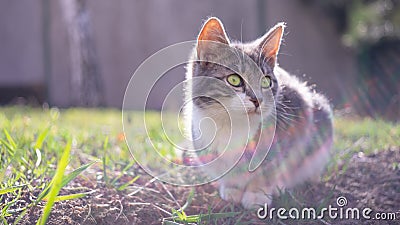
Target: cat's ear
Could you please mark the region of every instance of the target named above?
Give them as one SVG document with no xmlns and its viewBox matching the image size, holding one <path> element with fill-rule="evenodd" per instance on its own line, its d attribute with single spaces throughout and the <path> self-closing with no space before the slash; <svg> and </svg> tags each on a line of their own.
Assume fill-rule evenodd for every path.
<svg viewBox="0 0 400 225">
<path fill-rule="evenodd" d="M 260 41 L 258 48 L 259 46 L 261 53 L 262 58 L 263 56 L 263 60 L 266 60 L 269 66 L 272 68 L 275 66 L 277 59 L 277 54 L 278 54 L 281 43 L 282 38 L 285 26 L 285 23 L 281 22 L 276 25 L 271 29 L 262 37 L 260 38 L 261 42 Z"/>
<path fill-rule="evenodd" d="M 215 17 L 210 17 L 204 24 L 201 30 L 197 40 L 197 54 L 200 60 L 201 59 L 202 59 L 205 53 L 209 52 L 210 48 L 211 48 L 216 45 L 213 43 L 219 43 L 229 45 L 229 40 L 226 34 L 222 23 L 219 19 Z"/>
</svg>

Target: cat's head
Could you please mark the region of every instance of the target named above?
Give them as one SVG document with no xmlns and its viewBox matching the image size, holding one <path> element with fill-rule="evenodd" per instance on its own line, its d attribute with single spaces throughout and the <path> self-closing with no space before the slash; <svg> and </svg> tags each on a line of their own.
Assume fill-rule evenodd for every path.
<svg viewBox="0 0 400 225">
<path fill-rule="evenodd" d="M 192 88 L 193 98 L 193 104 L 201 109 L 210 111 L 218 109 L 222 107 L 233 111 L 240 111 L 252 116 L 266 115 L 272 112 L 272 108 L 275 107 L 274 102 L 279 90 L 278 80 L 274 74 L 274 68 L 277 64 L 277 56 L 285 26 L 283 23 L 279 23 L 259 39 L 248 43 L 236 42 L 229 40 L 222 23 L 219 19 L 212 17 L 207 20 L 203 26 L 198 37 L 192 64 L 189 68 L 190 77 L 194 79 L 201 78 L 198 82 L 193 82 Z"/>
</svg>

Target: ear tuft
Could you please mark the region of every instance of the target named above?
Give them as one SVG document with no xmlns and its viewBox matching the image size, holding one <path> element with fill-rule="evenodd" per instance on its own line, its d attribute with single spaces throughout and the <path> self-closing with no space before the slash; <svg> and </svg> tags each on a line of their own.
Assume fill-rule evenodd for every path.
<svg viewBox="0 0 400 225">
<path fill-rule="evenodd" d="M 282 22 L 277 24 L 271 29 L 261 38 L 261 42 L 259 46 L 262 55 L 265 61 L 266 59 L 268 63 L 271 67 L 274 67 L 276 63 L 277 59 L 277 55 L 279 51 L 280 46 L 285 27 L 286 27 L 285 23 Z"/>
</svg>

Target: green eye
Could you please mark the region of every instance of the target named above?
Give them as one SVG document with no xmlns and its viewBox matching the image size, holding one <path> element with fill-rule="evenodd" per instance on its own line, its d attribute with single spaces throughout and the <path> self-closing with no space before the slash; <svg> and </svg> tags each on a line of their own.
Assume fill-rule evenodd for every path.
<svg viewBox="0 0 400 225">
<path fill-rule="evenodd" d="M 239 87 L 241 86 L 243 82 L 242 83 L 242 79 L 239 75 L 235 74 L 231 74 L 233 75 L 229 75 L 227 78 L 228 83 L 233 86 L 235 87 Z"/>
<path fill-rule="evenodd" d="M 261 87 L 264 88 L 268 88 L 272 86 L 272 82 L 270 77 L 268 76 L 264 76 L 261 80 Z"/>
</svg>

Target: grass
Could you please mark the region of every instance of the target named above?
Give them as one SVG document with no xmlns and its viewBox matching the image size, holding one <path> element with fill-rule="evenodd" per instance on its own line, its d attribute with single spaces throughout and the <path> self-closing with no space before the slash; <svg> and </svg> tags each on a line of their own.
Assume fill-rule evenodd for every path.
<svg viewBox="0 0 400 225">
<path fill-rule="evenodd" d="M 109 171 L 126 171 L 133 162 L 124 143 L 122 132 L 120 112 L 111 110 L 87 110 L 73 109 L 60 113 L 59 109 L 37 109 L 14 107 L 12 108 L 1 108 L 0 113 L 0 162 L 0 206 L 1 210 L 0 217 L 5 225 L 8 217 L 18 215 L 20 220 L 27 209 L 43 201 L 47 202 L 43 212 L 42 220 L 37 224 L 44 224 L 50 212 L 52 204 L 56 201 L 84 197 L 86 193 L 77 193 L 72 195 L 62 196 L 58 195 L 59 190 L 95 163 L 101 161 L 104 174 Z M 28 190 L 33 193 L 40 193 L 35 201 L 23 207 L 15 207 L 12 202 L 4 202 L 7 193 L 15 196 L 15 204 L 23 190 Z M 118 184 L 118 177 L 111 176 L 107 183 L 119 188 L 125 184 Z M 108 177 L 104 175 L 104 179 Z"/>
<path fill-rule="evenodd" d="M 3 224 L 8 224 L 8 218 L 18 216 L 20 220 L 28 209 L 42 202 L 44 206 L 42 217 L 37 223 L 45 224 L 54 202 L 85 197 L 87 192 L 80 192 L 70 195 L 61 196 L 58 192 L 70 182 L 80 176 L 91 167 L 95 167 L 94 171 L 101 171 L 97 176 L 110 188 L 114 188 L 119 191 L 123 191 L 138 180 L 140 175 L 134 174 L 130 169 L 135 163 L 132 159 L 124 140 L 121 121 L 121 111 L 109 109 L 70 109 L 66 110 L 29 108 L 23 107 L 0 108 L 0 219 Z M 335 138 L 334 157 L 330 166 L 331 171 L 339 171 L 338 162 L 346 162 L 355 154 L 361 152 L 368 154 L 394 146 L 400 146 L 400 124 L 394 124 L 381 120 L 337 117 L 335 121 Z M 224 217 L 232 217 L 236 212 L 225 213 L 213 212 L 196 215 L 186 215 L 183 209 L 172 210 L 172 218 L 165 218 L 165 224 L 174 224 L 204 221 Z M 28 191 L 35 194 L 36 200 L 24 206 L 16 206 L 16 202 L 21 196 L 24 191 Z M 154 122 L 149 129 L 153 139 L 161 142 L 165 139 L 158 130 L 160 125 Z M 131 137 L 137 139 L 138 144 L 137 149 L 143 149 L 144 137 Z M 130 180 L 121 182 L 120 178 L 124 173 L 131 176 Z M 5 201 L 6 196 L 13 196 L 12 201 Z M 141 117 L 137 116 L 133 122 L 140 122 Z M 149 120 L 156 114 L 149 113 Z M 117 176 L 115 171 L 121 171 Z M 188 199 L 189 205 L 192 199 Z"/>
<path fill-rule="evenodd" d="M 360 154 L 367 155 L 396 146 L 400 146 L 400 124 L 386 121 L 380 119 L 362 118 L 353 118 L 339 117 L 335 119 L 335 134 L 333 159 L 332 159 L 328 174 L 332 172 L 331 170 L 335 170 L 335 172 L 343 173 L 347 167 L 346 164 L 354 154 Z M 340 172 L 338 165 L 344 164 Z"/>
</svg>

